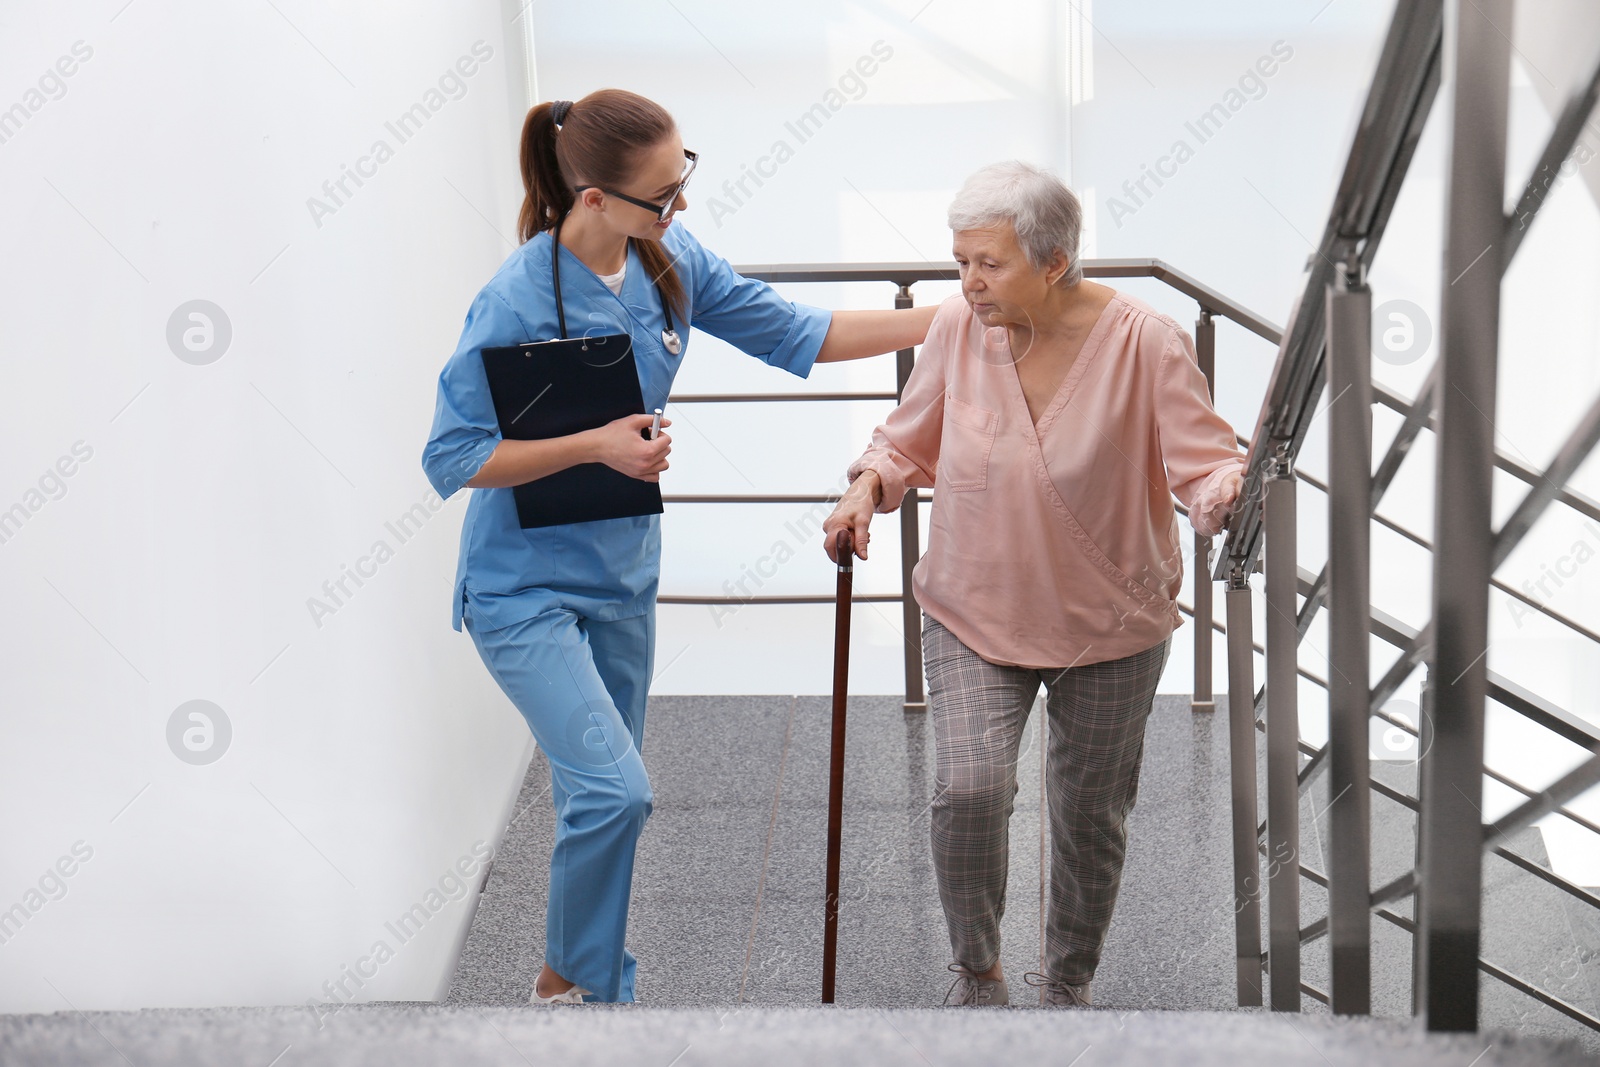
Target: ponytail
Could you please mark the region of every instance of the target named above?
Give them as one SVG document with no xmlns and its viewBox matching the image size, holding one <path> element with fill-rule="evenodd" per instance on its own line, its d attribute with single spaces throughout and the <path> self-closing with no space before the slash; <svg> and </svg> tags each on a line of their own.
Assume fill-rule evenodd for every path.
<svg viewBox="0 0 1600 1067">
<path fill-rule="evenodd" d="M 601 89 L 575 102 L 541 103 L 528 110 L 520 140 L 519 163 L 525 194 L 517 222 L 521 243 L 556 226 L 576 204 L 575 187 L 581 174 L 584 183 L 614 187 L 624 182 L 641 154 L 674 131 L 676 125 L 664 108 L 646 98 L 624 90 Z M 686 318 L 687 294 L 670 257 L 657 240 L 629 238 L 640 261 L 675 315 Z"/>
<path fill-rule="evenodd" d="M 576 196 L 562 174 L 556 148 L 557 127 L 553 115 L 553 103 L 541 103 L 530 109 L 525 120 L 521 137 L 519 161 L 525 196 L 518 218 L 519 241 L 524 243 L 535 235 L 552 228 L 572 209 Z"/>
</svg>

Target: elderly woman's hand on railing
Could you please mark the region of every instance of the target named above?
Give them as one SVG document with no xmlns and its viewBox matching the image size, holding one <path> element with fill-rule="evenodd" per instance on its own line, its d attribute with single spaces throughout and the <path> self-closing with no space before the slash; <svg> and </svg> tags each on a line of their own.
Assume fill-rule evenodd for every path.
<svg viewBox="0 0 1600 1067">
<path fill-rule="evenodd" d="M 1236 510 L 1244 503 L 1242 474 L 1235 469 L 1217 479 L 1215 475 L 1207 479 L 1190 503 L 1189 516 L 1191 524 L 1197 535 L 1204 537 L 1214 537 L 1222 534 Z"/>
<path fill-rule="evenodd" d="M 1223 484 L 1222 497 L 1224 505 L 1223 512 L 1225 519 L 1233 513 L 1239 505 L 1243 482 L 1242 474 L 1234 473 L 1226 477 Z"/>
<path fill-rule="evenodd" d="M 862 472 L 842 495 L 835 509 L 823 523 L 824 549 L 831 560 L 838 564 L 835 548 L 837 530 L 851 529 L 856 555 L 865 561 L 868 553 L 869 525 L 876 506 L 881 500 L 880 480 L 876 472 L 869 469 Z"/>
</svg>

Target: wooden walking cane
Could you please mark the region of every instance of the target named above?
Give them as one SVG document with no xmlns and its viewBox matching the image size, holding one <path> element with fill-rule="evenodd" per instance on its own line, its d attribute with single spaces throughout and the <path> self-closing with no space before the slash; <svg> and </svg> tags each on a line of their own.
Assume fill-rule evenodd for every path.
<svg viewBox="0 0 1600 1067">
<path fill-rule="evenodd" d="M 846 529 L 839 531 L 835 543 L 835 554 L 838 565 L 836 609 L 828 829 L 822 1003 L 833 1004 L 836 960 L 845 743 L 846 707 L 854 550 L 852 532 Z"/>
</svg>

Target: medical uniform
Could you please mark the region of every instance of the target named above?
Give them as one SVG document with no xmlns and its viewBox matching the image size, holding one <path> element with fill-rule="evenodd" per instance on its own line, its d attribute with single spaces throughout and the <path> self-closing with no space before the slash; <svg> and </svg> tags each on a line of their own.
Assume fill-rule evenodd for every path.
<svg viewBox="0 0 1600 1067">
<path fill-rule="evenodd" d="M 653 803 L 641 755 L 647 691 L 652 672 L 660 548 L 659 514 L 528 529 L 520 528 L 512 488 L 475 488 L 464 518 L 453 598 L 453 628 L 467 629 L 492 676 L 520 710 L 549 761 L 558 820 L 551 864 L 545 959 L 555 972 L 606 1002 L 634 1001 L 635 957 L 623 946 L 636 841 Z M 552 234 L 546 230 L 515 250 L 471 304 L 457 348 L 439 376 L 435 420 L 421 459 L 428 480 L 447 499 L 478 471 L 501 439 L 480 350 L 559 337 L 551 272 Z M 831 321 L 830 311 L 788 302 L 764 283 L 743 278 L 675 221 L 661 240 L 687 293 L 687 322 L 801 378 L 808 375 Z M 659 291 L 630 244 L 622 290 L 616 295 L 566 247 L 558 248 L 562 293 L 569 335 L 630 333 L 646 410 L 665 407 L 675 374 L 690 348 L 690 331 L 684 327 L 677 356 L 663 342 L 664 316 Z"/>
</svg>

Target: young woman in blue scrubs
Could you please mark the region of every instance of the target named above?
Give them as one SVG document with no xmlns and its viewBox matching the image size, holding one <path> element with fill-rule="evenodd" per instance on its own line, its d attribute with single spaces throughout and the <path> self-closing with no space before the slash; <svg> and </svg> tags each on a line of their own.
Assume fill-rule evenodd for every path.
<svg viewBox="0 0 1600 1067">
<path fill-rule="evenodd" d="M 659 515 L 521 529 L 511 488 L 580 463 L 601 462 L 633 477 L 656 481 L 667 466 L 671 437 L 644 438 L 651 416 L 631 416 L 582 433 L 546 440 L 501 440 L 480 350 L 559 336 L 551 266 L 558 255 L 565 314 L 571 335 L 630 333 L 646 410 L 665 407 L 675 374 L 690 348 L 691 327 L 703 329 L 771 365 L 805 378 L 814 363 L 865 357 L 922 343 L 936 308 L 833 312 L 787 301 L 765 284 L 739 276 L 675 220 L 694 161 L 666 110 L 639 95 L 612 89 L 532 108 L 521 131 L 520 164 L 526 194 L 519 221 L 522 243 L 472 301 L 457 348 L 439 376 L 435 420 L 421 463 L 440 497 L 474 488 L 463 524 L 452 626 L 467 629 L 491 675 L 521 712 L 549 761 L 558 820 L 551 864 L 544 967 L 529 998 L 533 1004 L 634 1001 L 635 959 L 624 944 L 636 840 L 653 806 L 652 789 L 641 758 L 647 689 L 652 676 L 660 547 Z"/>
</svg>

